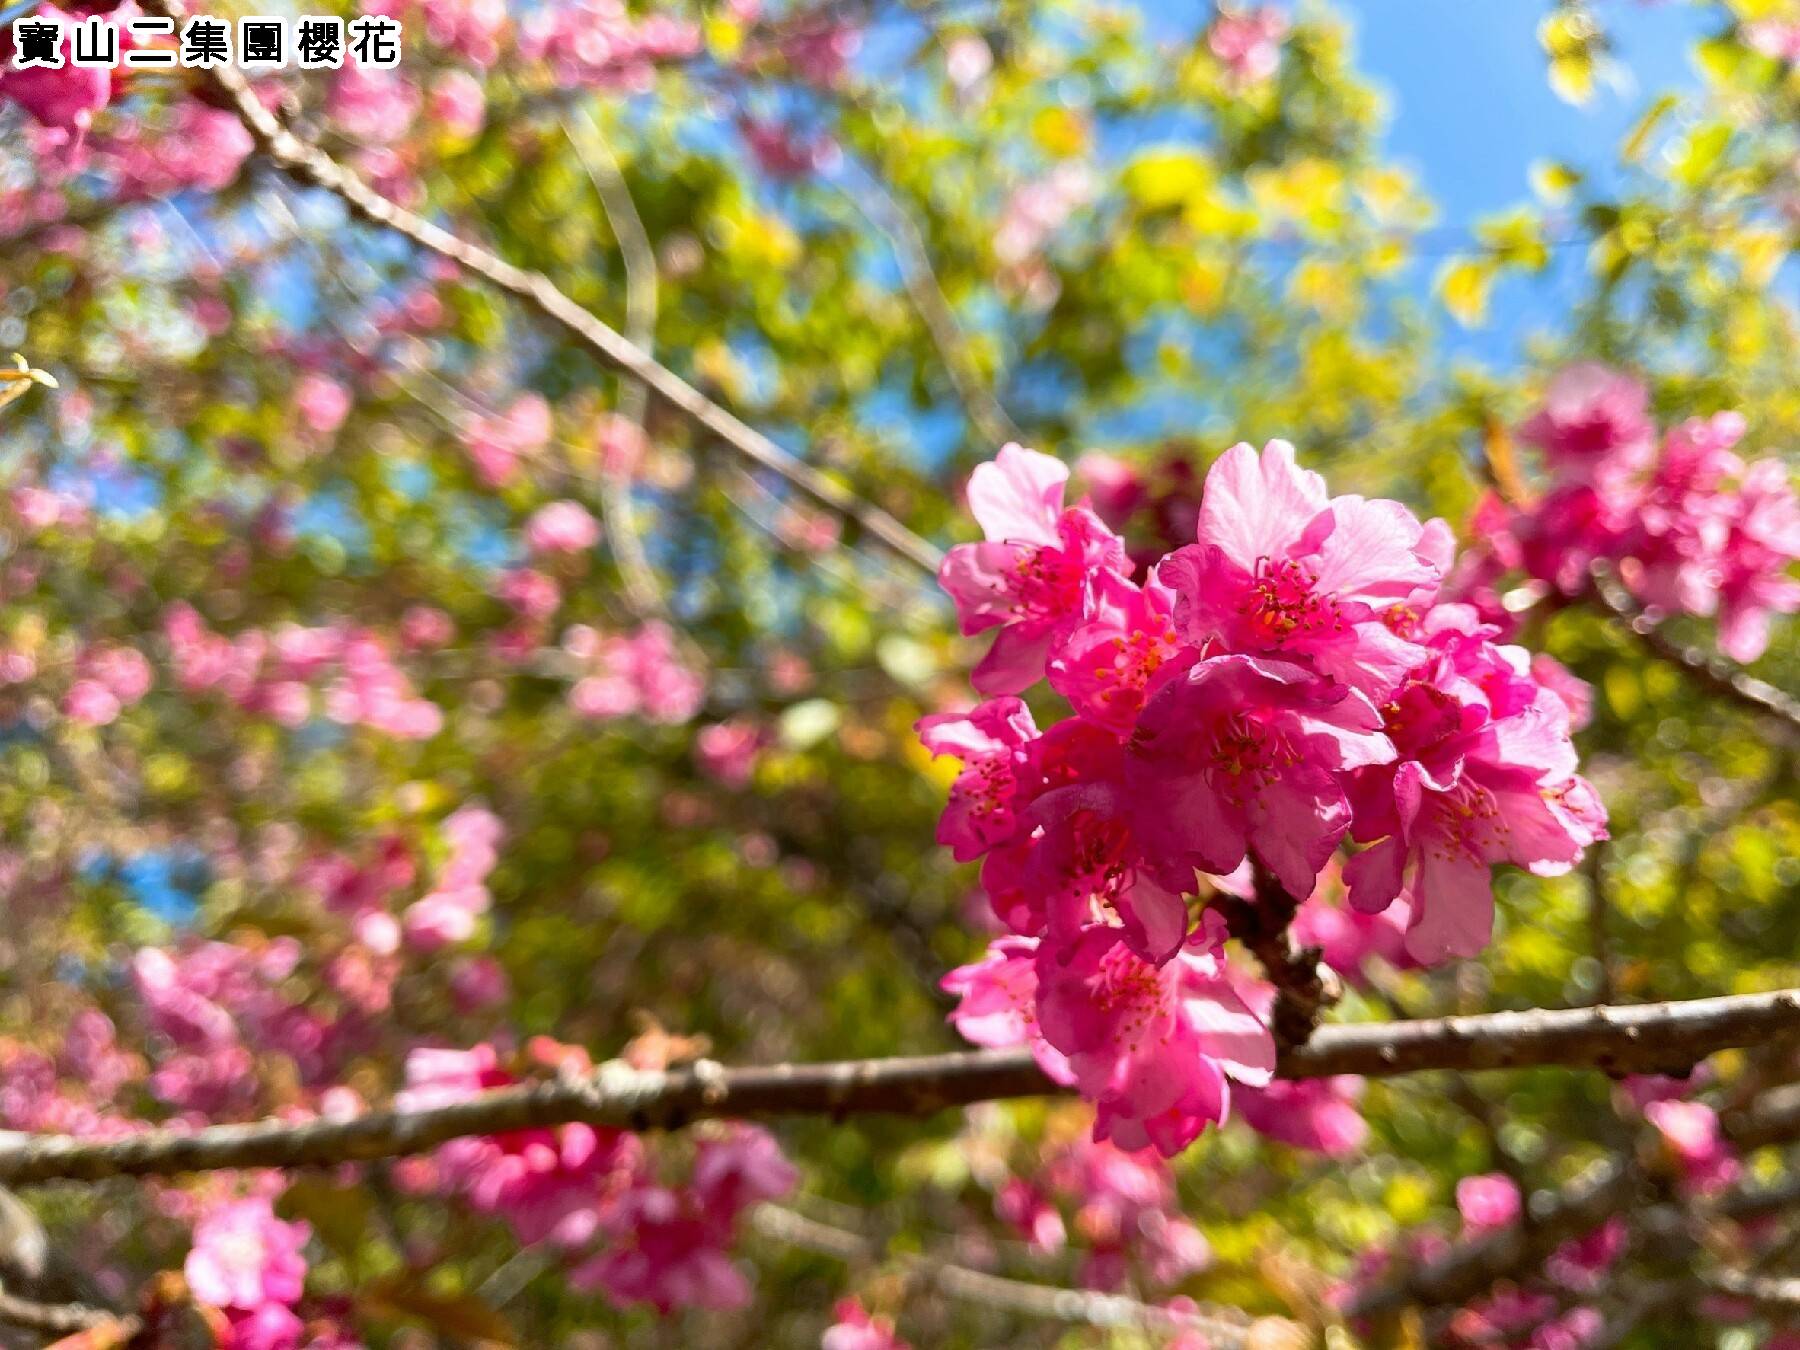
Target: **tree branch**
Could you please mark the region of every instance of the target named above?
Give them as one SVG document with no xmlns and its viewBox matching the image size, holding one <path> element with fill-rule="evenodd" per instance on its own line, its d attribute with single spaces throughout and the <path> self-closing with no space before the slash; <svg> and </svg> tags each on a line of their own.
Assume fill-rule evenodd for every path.
<svg viewBox="0 0 1800 1350">
<path fill-rule="evenodd" d="M 1260 864 L 1254 868 L 1254 897 L 1248 901 L 1230 896 L 1220 896 L 1212 903 L 1225 919 L 1230 933 L 1256 957 L 1277 992 L 1272 1012 L 1272 1028 L 1278 1045 L 1285 1051 L 1307 1043 L 1325 1009 L 1341 997 L 1341 987 L 1333 971 L 1322 964 L 1320 949 L 1299 947 L 1290 928 L 1300 903 Z"/>
<path fill-rule="evenodd" d="M 1606 568 L 1596 565 L 1587 595 L 1605 612 L 1622 622 L 1651 654 L 1684 670 L 1703 688 L 1752 711 L 1780 720 L 1789 735 L 1800 733 L 1800 700 L 1723 658 L 1669 638 Z"/>
<path fill-rule="evenodd" d="M 15 1133 L 0 1136 L 0 1184 L 259 1167 L 324 1165 L 421 1153 L 451 1139 L 576 1122 L 630 1130 L 673 1129 L 703 1118 L 766 1118 L 791 1115 L 928 1114 L 953 1106 L 1060 1092 L 1022 1049 L 729 1069 L 709 1062 L 666 1072 L 641 1071 L 610 1062 L 593 1075 L 514 1086 L 430 1109 L 376 1111 L 346 1120 L 266 1121 L 184 1131 L 161 1129 L 109 1141 Z M 1387 1076 L 1430 1070 L 1467 1071 L 1556 1065 L 1619 1071 L 1682 1071 L 1716 1050 L 1751 1045 L 1800 1025 L 1800 989 L 1773 993 L 1621 1007 L 1507 1012 L 1406 1022 L 1320 1027 L 1305 1045 L 1282 1052 L 1278 1072 L 1289 1079 L 1352 1074 Z M 1800 1089 L 1726 1122 L 1744 1147 L 1757 1130 L 1800 1133 Z"/>
<path fill-rule="evenodd" d="M 820 1222 L 783 1207 L 765 1204 L 752 1213 L 753 1226 L 766 1237 L 857 1266 L 891 1259 L 927 1286 L 950 1298 L 1027 1317 L 1103 1327 L 1165 1332 L 1198 1331 L 1218 1350 L 1249 1350 L 1251 1346 L 1273 1349 L 1290 1344 L 1305 1344 L 1304 1333 L 1293 1323 L 1274 1317 L 1255 1320 L 1236 1309 L 1203 1304 L 1191 1312 L 1168 1308 L 1113 1294 L 1048 1286 L 991 1274 L 927 1255 L 887 1252 L 879 1243 L 860 1234 Z"/>
<path fill-rule="evenodd" d="M 935 574 L 942 552 L 892 516 L 793 455 L 707 397 L 569 297 L 542 274 L 526 271 L 389 200 L 317 147 L 299 138 L 270 113 L 239 70 L 223 63 L 198 72 L 221 94 L 254 138 L 259 150 L 292 179 L 333 193 L 358 218 L 398 233 L 419 247 L 454 262 L 557 325 L 602 364 L 632 377 L 746 460 L 781 477 L 800 493 L 850 522 L 925 573 Z M 182 0 L 148 0 L 147 13 L 183 22 L 189 12 Z"/>
</svg>

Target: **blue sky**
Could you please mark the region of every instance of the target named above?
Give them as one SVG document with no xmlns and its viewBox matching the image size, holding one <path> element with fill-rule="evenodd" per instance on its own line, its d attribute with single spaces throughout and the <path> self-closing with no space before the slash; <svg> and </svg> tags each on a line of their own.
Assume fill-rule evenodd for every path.
<svg viewBox="0 0 1800 1350">
<path fill-rule="evenodd" d="M 1529 197 L 1529 166 L 1540 160 L 1562 160 L 1604 184 L 1620 143 L 1658 93 L 1693 86 L 1699 81 L 1687 53 L 1695 37 L 1717 25 L 1716 13 L 1676 0 L 1599 0 L 1595 10 L 1611 37 L 1621 74 L 1614 87 L 1603 85 L 1586 107 L 1570 106 L 1551 92 L 1536 28 L 1549 7 L 1538 0 L 1342 0 L 1358 26 L 1358 67 L 1385 90 L 1391 101 L 1387 145 L 1392 156 L 1413 168 L 1440 209 L 1449 248 L 1456 230 Z M 1517 358 L 1533 331 L 1556 328 L 1584 290 L 1585 250 L 1558 249 L 1545 275 L 1507 279 L 1495 290 L 1486 327 L 1467 333 L 1445 322 L 1448 351 L 1499 366 Z M 1437 265 L 1422 267 L 1418 280 L 1428 284 Z"/>
<path fill-rule="evenodd" d="M 1539 0 L 1347 0 L 1346 6 L 1358 28 L 1358 67 L 1385 88 L 1393 101 L 1389 146 L 1393 153 L 1419 170 L 1449 224 L 1462 224 L 1522 198 L 1528 192 L 1527 167 L 1538 159 L 1562 159 L 1584 169 L 1603 169 L 1651 96 L 1664 89 L 1697 82 L 1686 52 L 1693 38 L 1718 22 L 1705 9 L 1676 1 L 1602 0 L 1595 10 L 1614 40 L 1617 55 L 1628 73 L 1624 91 L 1601 89 L 1586 109 L 1563 103 L 1550 90 L 1536 28 L 1549 6 Z"/>
</svg>

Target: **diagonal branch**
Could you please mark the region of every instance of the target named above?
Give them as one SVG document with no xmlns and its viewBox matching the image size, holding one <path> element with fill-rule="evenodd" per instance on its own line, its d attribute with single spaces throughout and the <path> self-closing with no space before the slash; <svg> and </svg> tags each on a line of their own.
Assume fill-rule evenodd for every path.
<svg viewBox="0 0 1800 1350">
<path fill-rule="evenodd" d="M 1422 1304 L 1450 1305 L 1465 1302 L 1501 1279 L 1542 1264 L 1565 1241 L 1596 1228 L 1616 1212 L 1630 1207 L 1643 1180 L 1635 1164 L 1613 1161 L 1597 1165 L 1555 1194 L 1532 1196 L 1529 1223 L 1515 1223 L 1482 1238 L 1457 1245 L 1448 1254 L 1397 1279 L 1363 1288 L 1344 1311 L 1351 1318 L 1378 1317 Z"/>
<path fill-rule="evenodd" d="M 1721 657 L 1671 639 L 1604 567 L 1596 567 L 1587 594 L 1598 607 L 1623 623 L 1653 656 L 1681 668 L 1704 689 L 1751 710 L 1780 720 L 1789 735 L 1800 731 L 1800 699 L 1754 676 Z"/>
<path fill-rule="evenodd" d="M 1563 1241 L 1592 1230 L 1611 1215 L 1634 1207 L 1650 1180 L 1638 1161 L 1627 1156 L 1600 1163 L 1558 1190 L 1532 1196 L 1527 1221 L 1454 1246 L 1449 1253 L 1423 1267 L 1362 1290 L 1345 1311 L 1352 1317 L 1374 1317 L 1422 1304 L 1452 1305 L 1466 1302 L 1502 1279 L 1512 1278 L 1543 1263 Z M 1722 1121 L 1725 1134 L 1741 1152 L 1800 1137 L 1800 1084 L 1771 1090 L 1750 1107 L 1727 1114 Z M 1750 1219 L 1764 1212 L 1763 1202 L 1778 1202 L 1783 1188 L 1758 1191 L 1744 1187 L 1720 1198 L 1717 1211 L 1731 1218 Z"/>
<path fill-rule="evenodd" d="M 526 271 L 391 201 L 321 150 L 282 126 L 236 67 L 219 64 L 199 72 L 235 112 L 264 154 L 289 177 L 337 196 L 355 217 L 399 234 L 421 248 L 452 261 L 560 327 L 602 365 L 632 377 L 743 458 L 775 474 L 812 501 L 852 523 L 922 571 L 935 574 L 942 552 L 892 516 L 784 449 L 716 403 L 572 299 L 540 273 Z M 183 0 L 148 0 L 146 13 L 182 22 L 189 12 Z"/>
<path fill-rule="evenodd" d="M 132 1342 L 144 1329 L 144 1321 L 135 1315 L 119 1314 L 77 1303 L 47 1303 L 16 1296 L 0 1288 L 0 1323 L 50 1336 L 69 1337 L 105 1329 L 113 1338 L 105 1343 L 122 1346 Z"/>
<path fill-rule="evenodd" d="M 451 1139 L 577 1122 L 630 1130 L 673 1129 L 703 1118 L 767 1118 L 792 1115 L 929 1114 L 952 1106 L 1062 1092 L 1022 1049 L 728 1069 L 709 1062 L 670 1071 L 641 1071 L 610 1062 L 592 1076 L 518 1085 L 429 1109 L 376 1111 L 348 1119 L 254 1122 L 187 1131 L 160 1129 L 108 1141 L 21 1133 L 0 1136 L 0 1182 L 15 1184 L 256 1167 L 292 1167 L 372 1160 L 427 1151 Z M 1713 1051 L 1755 1044 L 1800 1026 L 1800 989 L 1773 993 L 1632 1006 L 1499 1013 L 1406 1022 L 1320 1027 L 1305 1045 L 1283 1051 L 1277 1071 L 1289 1079 L 1353 1074 L 1387 1076 L 1430 1070 L 1466 1071 L 1554 1065 L 1622 1071 L 1683 1071 Z M 1727 1125 L 1741 1144 L 1761 1130 L 1800 1130 L 1800 1103 L 1772 1094 L 1778 1103 Z"/>
</svg>

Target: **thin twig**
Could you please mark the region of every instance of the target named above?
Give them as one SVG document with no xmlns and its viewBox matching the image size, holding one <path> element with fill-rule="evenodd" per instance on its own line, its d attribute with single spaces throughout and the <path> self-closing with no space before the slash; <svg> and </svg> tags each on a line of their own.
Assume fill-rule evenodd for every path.
<svg viewBox="0 0 1800 1350">
<path fill-rule="evenodd" d="M 888 243 L 898 265 L 903 285 L 943 362 L 952 385 L 975 431 L 993 448 L 1024 437 L 972 360 L 967 335 L 944 293 L 920 229 L 892 192 L 870 172 L 852 172 L 836 180 L 851 204 Z"/>
<path fill-rule="evenodd" d="M 624 335 L 648 355 L 653 354 L 658 308 L 658 271 L 654 250 L 620 166 L 590 114 L 582 110 L 560 118 L 564 132 L 582 165 L 621 251 L 626 287 Z M 629 466 L 601 464 L 599 497 L 608 544 L 618 565 L 627 600 L 639 617 L 666 614 L 666 605 L 633 518 Z M 646 384 L 627 375 L 621 377 L 617 414 L 641 433 L 645 432 L 649 390 Z"/>
<path fill-rule="evenodd" d="M 942 552 L 891 515 L 780 447 L 654 359 L 555 286 L 547 277 L 518 267 L 389 200 L 319 148 L 299 138 L 265 108 L 240 70 L 222 63 L 199 72 L 230 105 L 263 152 L 284 174 L 337 196 L 354 216 L 399 234 L 421 248 L 454 262 L 556 324 L 603 365 L 631 376 L 737 454 L 780 477 L 802 494 L 853 524 L 925 573 L 935 574 Z M 183 22 L 189 13 L 183 0 L 148 0 L 147 13 Z"/>
</svg>

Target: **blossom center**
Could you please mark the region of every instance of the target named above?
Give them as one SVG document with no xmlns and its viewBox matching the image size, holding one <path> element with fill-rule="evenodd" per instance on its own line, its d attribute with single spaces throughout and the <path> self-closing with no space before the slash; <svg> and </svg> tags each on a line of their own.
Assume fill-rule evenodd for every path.
<svg viewBox="0 0 1800 1350">
<path fill-rule="evenodd" d="M 1316 576 L 1296 559 L 1278 560 L 1266 557 L 1258 560 L 1256 573 L 1245 599 L 1242 612 L 1254 635 L 1266 644 L 1277 645 L 1294 635 L 1339 629 L 1343 626 L 1333 599 L 1316 592 Z"/>
<path fill-rule="evenodd" d="M 1083 572 L 1081 560 L 1060 548 L 1051 546 L 1039 546 L 1028 549 L 1011 568 L 1012 592 L 1019 607 L 1035 617 L 1051 618 L 1079 612 Z"/>
</svg>

